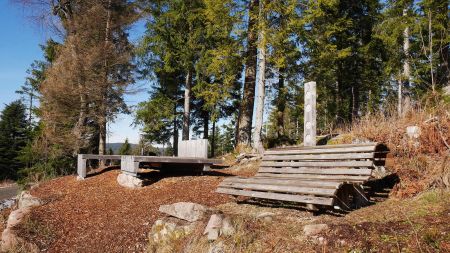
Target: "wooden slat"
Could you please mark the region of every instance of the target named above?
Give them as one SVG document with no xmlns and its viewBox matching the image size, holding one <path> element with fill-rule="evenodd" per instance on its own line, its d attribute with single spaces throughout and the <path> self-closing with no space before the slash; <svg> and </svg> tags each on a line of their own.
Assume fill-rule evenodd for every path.
<svg viewBox="0 0 450 253">
<path fill-rule="evenodd" d="M 269 161 L 265 161 L 261 163 L 261 167 L 369 167 L 373 166 L 373 161 L 311 161 L 289 162 L 285 162 Z"/>
<path fill-rule="evenodd" d="M 307 168 L 272 168 L 270 167 L 266 168 L 262 167 L 264 168 L 260 168 L 258 172 L 263 173 L 278 173 L 301 174 L 306 174 L 329 175 L 365 175 L 370 176 L 372 172 L 372 169 L 329 169 Z"/>
<path fill-rule="evenodd" d="M 336 182 L 324 181 L 302 180 L 293 178 L 289 179 L 281 179 L 259 178 L 249 178 L 233 177 L 229 177 L 225 179 L 224 178 L 223 182 L 247 183 L 269 184 L 276 185 L 282 185 L 305 186 L 311 186 L 319 188 L 326 188 L 337 189 L 341 184 L 342 183 Z"/>
<path fill-rule="evenodd" d="M 343 183 L 346 182 L 363 182 L 369 179 L 371 177 L 369 176 L 357 176 L 335 175 L 324 175 L 302 174 L 286 174 L 264 173 L 258 173 L 257 172 L 256 177 L 261 178 L 293 178 L 306 180 L 307 179 L 316 179 L 332 181 L 338 181 Z"/>
<path fill-rule="evenodd" d="M 374 152 L 376 147 L 377 146 L 359 146 L 357 147 L 353 147 L 331 148 L 321 148 L 307 149 L 285 150 L 272 150 L 274 151 L 269 150 L 265 151 L 264 155 L 283 154 L 322 154 L 337 153 L 341 153 L 362 152 Z"/>
<path fill-rule="evenodd" d="M 121 155 L 106 155 L 88 154 L 81 154 L 82 158 L 85 159 L 98 159 L 115 160 L 119 160 L 121 159 Z"/>
<path fill-rule="evenodd" d="M 276 192 L 294 193 L 301 194 L 306 194 L 322 196 L 333 196 L 337 189 L 318 188 L 295 186 L 266 185 L 262 184 L 246 183 L 223 182 L 218 186 L 220 187 L 255 190 L 261 191 Z"/>
<path fill-rule="evenodd" d="M 289 160 L 345 160 L 368 159 L 373 159 L 375 153 L 371 152 L 372 153 L 359 153 L 337 154 L 323 154 L 289 155 L 280 154 L 274 155 L 270 155 L 264 156 L 262 160 L 264 161 Z"/>
<path fill-rule="evenodd" d="M 243 190 L 239 190 L 219 187 L 216 192 L 225 194 L 234 195 L 244 196 L 258 198 L 277 200 L 304 203 L 308 204 L 325 205 L 329 206 L 333 205 L 333 198 L 318 197 L 312 196 L 299 195 L 289 194 L 271 193 L 254 191 Z"/>
<path fill-rule="evenodd" d="M 369 146 L 376 146 L 379 144 L 376 142 L 369 142 L 369 143 L 349 144 L 343 144 L 327 145 L 307 146 L 289 146 L 274 148 L 269 149 L 270 151 L 275 150 L 291 150 L 298 149 L 296 150 L 313 149 L 319 149 L 338 148 L 356 147 Z"/>
<path fill-rule="evenodd" d="M 144 162 L 165 163 L 171 163 L 192 164 L 219 164 L 223 162 L 221 159 L 207 159 L 199 158 L 177 157 L 171 157 L 165 156 L 167 157 L 159 156 L 134 156 L 134 161 L 139 162 Z"/>
</svg>

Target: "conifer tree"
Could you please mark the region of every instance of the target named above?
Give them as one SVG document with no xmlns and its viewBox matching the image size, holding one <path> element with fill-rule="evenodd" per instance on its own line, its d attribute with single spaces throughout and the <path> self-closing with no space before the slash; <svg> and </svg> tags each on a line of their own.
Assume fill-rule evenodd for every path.
<svg viewBox="0 0 450 253">
<path fill-rule="evenodd" d="M 19 159 L 20 151 L 24 148 L 28 141 L 28 136 L 29 132 L 27 124 L 26 113 L 26 109 L 24 105 L 21 101 L 14 101 L 13 103 L 7 104 L 1 113 L 0 118 L 0 179 L 17 179 L 17 173 L 24 165 Z"/>
</svg>

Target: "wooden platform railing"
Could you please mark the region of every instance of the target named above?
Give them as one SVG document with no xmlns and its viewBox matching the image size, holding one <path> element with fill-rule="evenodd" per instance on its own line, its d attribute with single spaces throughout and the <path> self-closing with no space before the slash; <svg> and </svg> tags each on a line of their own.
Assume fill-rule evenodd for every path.
<svg viewBox="0 0 450 253">
<path fill-rule="evenodd" d="M 360 201 L 366 199 L 360 185 L 370 179 L 374 168 L 383 164 L 388 150 L 385 146 L 375 143 L 365 143 L 363 144 L 355 144 L 303 147 L 291 147 L 268 150 L 264 153 L 261 165 L 256 175 L 250 178 L 232 177 L 225 179 L 219 186 L 217 192 L 231 195 L 294 202 L 319 206 L 335 206 L 339 208 L 350 208 L 352 201 Z"/>
</svg>

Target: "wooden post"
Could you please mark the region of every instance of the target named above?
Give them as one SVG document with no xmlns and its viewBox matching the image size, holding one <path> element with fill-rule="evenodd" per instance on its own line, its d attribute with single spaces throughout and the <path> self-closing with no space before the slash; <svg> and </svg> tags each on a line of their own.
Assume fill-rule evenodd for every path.
<svg viewBox="0 0 450 253">
<path fill-rule="evenodd" d="M 86 158 L 85 160 L 82 154 L 78 154 L 77 161 L 77 173 L 80 179 L 82 179 L 86 178 L 87 173 L 86 168 Z"/>
<path fill-rule="evenodd" d="M 304 88 L 304 146 L 316 146 L 316 82 L 312 81 L 312 82 L 305 83 Z M 306 204 L 306 208 L 310 210 L 317 210 L 316 206 L 312 204 Z"/>
<path fill-rule="evenodd" d="M 304 88 L 304 93 L 305 98 L 304 103 L 304 146 L 316 146 L 316 95 L 317 97 L 316 88 L 316 82 L 312 81 L 312 82 L 305 83 Z"/>
</svg>

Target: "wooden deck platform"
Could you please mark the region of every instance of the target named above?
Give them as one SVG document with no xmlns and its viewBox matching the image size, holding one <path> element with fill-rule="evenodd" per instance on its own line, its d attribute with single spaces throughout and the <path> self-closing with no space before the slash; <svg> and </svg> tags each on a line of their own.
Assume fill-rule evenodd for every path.
<svg viewBox="0 0 450 253">
<path fill-rule="evenodd" d="M 388 150 L 385 146 L 377 143 L 365 143 L 361 144 L 336 145 L 303 147 L 290 147 L 267 150 L 264 154 L 261 165 L 256 176 L 249 178 L 234 177 L 225 179 L 219 186 L 217 192 L 231 195 L 294 202 L 306 204 L 311 208 L 330 206 L 341 209 L 351 209 L 355 205 L 364 205 L 368 200 L 360 186 L 371 178 L 373 169 L 377 166 L 383 166 L 385 161 Z"/>
</svg>

